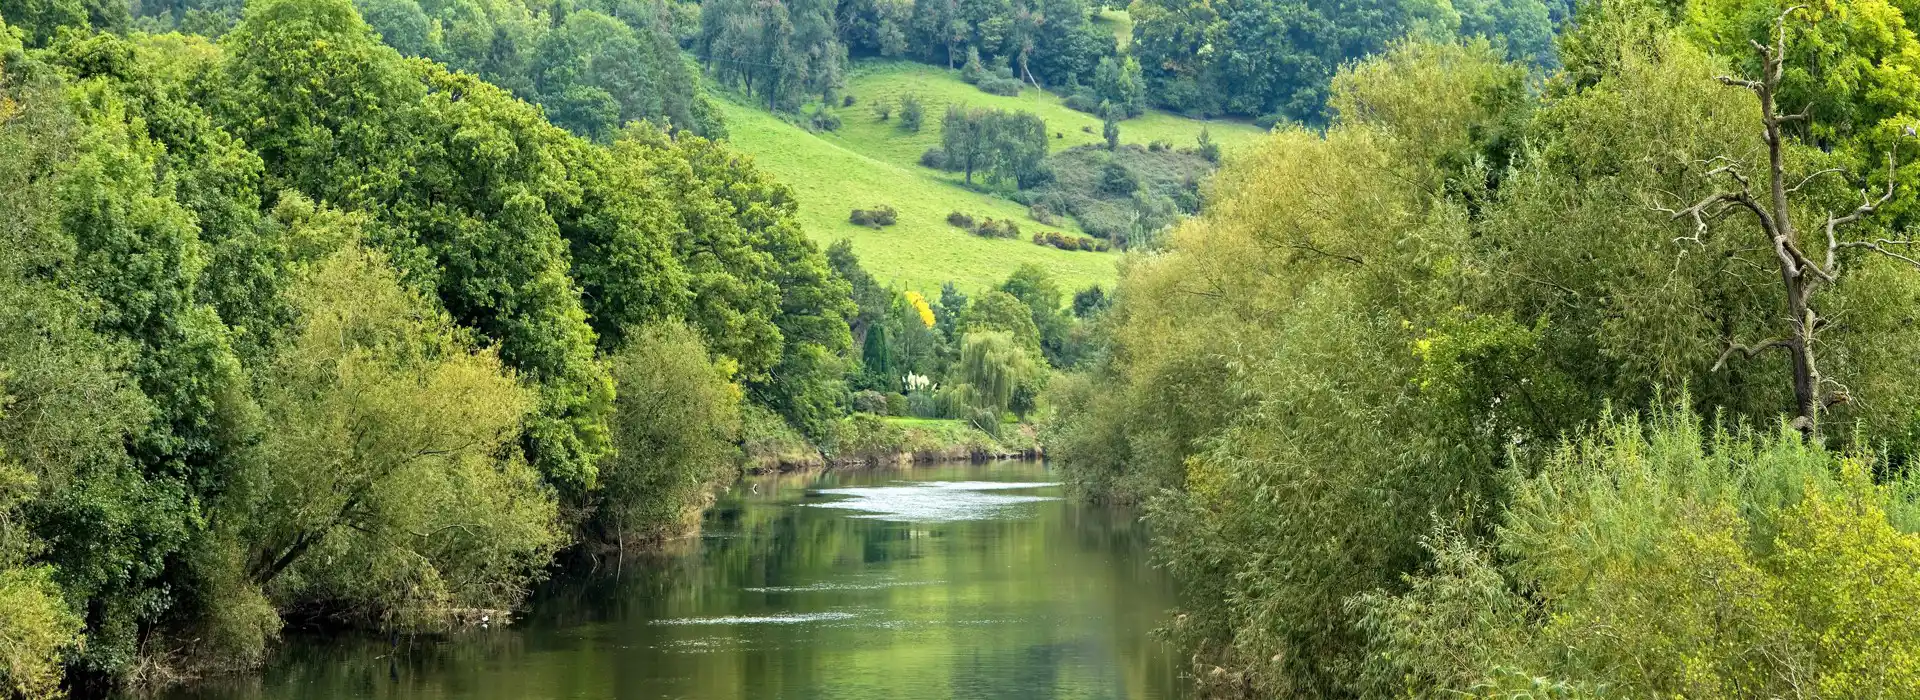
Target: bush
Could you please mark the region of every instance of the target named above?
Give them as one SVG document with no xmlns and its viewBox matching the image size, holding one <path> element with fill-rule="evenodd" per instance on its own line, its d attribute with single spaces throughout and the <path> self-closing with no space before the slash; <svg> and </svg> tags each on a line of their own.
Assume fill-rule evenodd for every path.
<svg viewBox="0 0 1920 700">
<path fill-rule="evenodd" d="M 1507 667 L 1619 697 L 1792 697 L 1812 687 L 1828 698 L 1915 697 L 1920 694 L 1920 621 L 1909 612 L 1920 608 L 1920 536 L 1912 532 L 1909 479 L 1878 487 L 1871 480 L 1874 458 L 1830 453 L 1786 429 L 1756 434 L 1705 429 L 1685 408 L 1672 408 L 1646 421 L 1607 418 L 1586 436 L 1557 450 L 1534 476 L 1517 481 L 1510 512 L 1495 542 L 1479 547 L 1445 530 L 1427 542 L 1435 561 L 1402 595 L 1367 594 L 1356 605 L 1374 649 L 1365 675 L 1372 685 L 1388 693 L 1414 685 L 1443 691 L 1498 686 Z"/>
<path fill-rule="evenodd" d="M 1140 185 L 1138 178 L 1126 167 L 1118 163 L 1110 162 L 1102 167 L 1100 178 L 1100 191 L 1105 194 L 1117 196 L 1129 196 L 1139 189 Z"/>
<path fill-rule="evenodd" d="M 1149 143 L 1148 151 L 1154 153 L 1159 153 L 1172 150 L 1172 144 L 1163 140 L 1154 140 Z"/>
<path fill-rule="evenodd" d="M 1032 204 L 1029 208 L 1029 216 L 1039 223 L 1050 226 L 1058 225 L 1058 219 L 1056 214 L 1045 202 Z"/>
<path fill-rule="evenodd" d="M 942 401 L 942 397 L 933 391 L 915 391 L 905 396 L 907 404 L 907 413 L 913 417 L 927 419 L 941 419 L 950 417 L 947 401 Z"/>
<path fill-rule="evenodd" d="M 989 218 L 981 221 L 974 231 L 976 235 L 988 238 L 1017 238 L 1020 234 L 1019 227 L 1015 222 L 1008 220 L 997 220 Z"/>
<path fill-rule="evenodd" d="M 1072 236 L 1052 231 L 1033 234 L 1032 242 L 1037 245 L 1047 246 L 1066 251 L 1103 251 L 1107 249 L 1104 242 L 1081 236 Z"/>
<path fill-rule="evenodd" d="M 893 105 L 884 100 L 874 102 L 871 107 L 878 121 L 884 122 L 890 120 L 893 113 Z"/>
<path fill-rule="evenodd" d="M 874 209 L 853 209 L 850 214 L 849 221 L 853 224 L 875 228 L 894 225 L 897 221 L 897 211 L 889 205 L 882 205 Z"/>
<path fill-rule="evenodd" d="M 852 404 L 854 412 L 876 415 L 889 415 L 889 406 L 887 396 L 879 391 L 866 390 L 854 393 L 852 400 Z"/>
<path fill-rule="evenodd" d="M 1074 110 L 1098 116 L 1101 100 L 1090 88 L 1084 88 L 1066 97 L 1064 105 Z"/>
<path fill-rule="evenodd" d="M 980 79 L 976 84 L 981 90 L 990 94 L 1005 96 L 1018 96 L 1025 84 L 1016 79 L 1006 78 L 995 76 L 988 76 Z"/>
<path fill-rule="evenodd" d="M 909 415 L 910 410 L 908 397 L 904 394 L 896 392 L 886 394 L 886 409 L 887 415 L 899 417 L 904 417 Z"/>
<path fill-rule="evenodd" d="M 901 127 L 911 132 L 917 132 L 921 130 L 925 118 L 924 107 L 915 93 L 908 93 L 900 97 L 899 110 Z"/>
<path fill-rule="evenodd" d="M 842 104 L 843 107 L 851 107 L 855 105 L 857 101 L 855 96 L 852 94 L 848 94 L 843 97 Z"/>
<path fill-rule="evenodd" d="M 924 152 L 919 160 L 920 165 L 937 170 L 947 170 L 947 159 L 945 151 L 938 147 L 933 147 Z"/>
<path fill-rule="evenodd" d="M 954 211 L 947 216 L 946 220 L 950 225 L 972 231 L 975 227 L 975 220 L 971 215 L 958 211 Z"/>
<path fill-rule="evenodd" d="M 823 106 L 809 114 L 809 126 L 816 131 L 836 131 L 842 127 L 842 119 Z"/>
</svg>

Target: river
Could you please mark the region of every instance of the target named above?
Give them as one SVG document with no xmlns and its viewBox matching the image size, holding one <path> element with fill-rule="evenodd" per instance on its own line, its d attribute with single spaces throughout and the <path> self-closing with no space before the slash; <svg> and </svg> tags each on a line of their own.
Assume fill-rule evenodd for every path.
<svg viewBox="0 0 1920 700">
<path fill-rule="evenodd" d="M 536 594 L 524 616 L 514 624 L 444 636 L 389 639 L 290 636 L 276 660 L 258 675 L 209 681 L 168 694 L 174 700 L 276 700 L 358 698 L 501 699 L 654 699 L 855 700 L 960 698 L 986 700 L 1171 700 L 1185 696 L 1174 653 L 1149 634 L 1174 604 L 1166 578 L 1146 565 L 1144 532 L 1131 513 L 1065 500 L 1047 467 L 1034 461 L 752 478 L 725 494 L 707 514 L 702 536 L 674 553 L 608 561 L 600 571 L 553 581 Z"/>
</svg>

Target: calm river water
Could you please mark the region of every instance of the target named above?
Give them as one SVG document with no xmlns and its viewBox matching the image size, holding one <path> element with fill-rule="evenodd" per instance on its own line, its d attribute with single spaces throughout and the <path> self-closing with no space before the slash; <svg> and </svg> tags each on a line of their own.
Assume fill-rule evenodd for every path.
<svg viewBox="0 0 1920 700">
<path fill-rule="evenodd" d="M 536 597 L 525 617 L 512 626 L 429 640 L 291 639 L 276 663 L 257 676 L 208 683 L 172 694 L 178 700 L 251 700 L 360 698 L 531 699 L 979 699 L 1168 700 L 1184 695 L 1172 652 L 1149 635 L 1174 602 L 1165 578 L 1145 565 L 1145 534 L 1129 513 L 1064 501 L 1047 468 L 1036 462 L 1005 463 L 758 479 L 735 488 L 708 513 L 703 537 L 679 554 L 613 564 L 593 575 L 552 583 Z"/>
</svg>

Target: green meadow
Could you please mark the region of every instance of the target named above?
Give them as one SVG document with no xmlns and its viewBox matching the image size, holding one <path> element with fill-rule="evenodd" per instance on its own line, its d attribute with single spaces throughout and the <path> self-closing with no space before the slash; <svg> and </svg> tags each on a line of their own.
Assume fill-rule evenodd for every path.
<svg viewBox="0 0 1920 700">
<path fill-rule="evenodd" d="M 956 175 L 918 166 L 919 155 L 940 143 L 939 121 L 948 104 L 1032 111 L 1041 116 L 1058 137 L 1052 151 L 1100 141 L 1100 120 L 1066 108 L 1058 96 L 1031 88 L 1016 97 L 991 96 L 960 80 L 956 71 L 901 61 L 878 61 L 859 64 L 847 84 L 857 103 L 833 110 L 844 122 L 839 132 L 814 132 L 739 100 L 720 100 L 733 145 L 752 156 L 757 165 L 792 188 L 800 205 L 800 220 L 810 236 L 823 246 L 843 238 L 851 241 L 864 266 L 880 280 L 935 296 L 947 280 L 970 292 L 996 285 L 1017 265 L 1034 262 L 1050 270 L 1066 290 L 1098 284 L 1111 286 L 1118 254 L 1062 251 L 1030 243 L 1032 233 L 1051 231 L 1082 235 L 1069 218 L 1052 227 L 1029 218 L 1026 207 L 1003 196 L 970 188 Z M 1192 146 L 1204 126 L 1228 155 L 1262 137 L 1263 132 L 1250 124 L 1220 121 L 1204 122 L 1152 111 L 1122 124 L 1122 142 L 1144 144 L 1158 139 L 1180 147 Z M 946 223 L 946 216 L 953 211 L 1017 222 L 1023 235 L 1018 239 L 985 240 Z M 871 108 L 877 99 L 894 105 L 908 91 L 921 97 L 926 120 L 918 134 L 900 128 L 897 110 L 890 120 L 880 121 Z M 889 205 L 899 211 L 898 224 L 880 229 L 854 225 L 847 218 L 853 208 L 869 209 Z"/>
</svg>

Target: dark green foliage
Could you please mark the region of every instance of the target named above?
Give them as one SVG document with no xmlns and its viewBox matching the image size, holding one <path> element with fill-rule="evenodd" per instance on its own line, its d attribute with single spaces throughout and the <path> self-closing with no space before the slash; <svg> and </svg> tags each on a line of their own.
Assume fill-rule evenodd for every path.
<svg viewBox="0 0 1920 700">
<path fill-rule="evenodd" d="M 924 107 L 918 96 L 911 92 L 901 96 L 899 107 L 900 119 L 899 123 L 902 128 L 908 131 L 917 133 L 922 127 L 924 119 Z"/>
<path fill-rule="evenodd" d="M 882 205 L 874 209 L 853 209 L 848 220 L 856 225 L 867 226 L 877 229 L 897 223 L 898 213 L 892 206 Z"/>
<path fill-rule="evenodd" d="M 1096 146 L 1080 146 L 1048 156 L 1047 167 L 1053 178 L 1042 186 L 1022 192 L 1022 199 L 1049 210 L 1074 217 L 1084 231 L 1113 245 L 1130 246 L 1150 239 L 1154 233 L 1174 222 L 1179 216 L 1199 210 L 1199 183 L 1208 178 L 1213 166 L 1202 156 L 1192 151 L 1166 150 L 1157 153 L 1131 145 L 1111 152 Z"/>
<path fill-rule="evenodd" d="M 942 143 L 940 160 L 948 170 L 963 172 L 965 181 L 971 183 L 975 172 L 985 172 L 987 182 L 1017 187 L 1035 185 L 1045 179 L 1044 161 L 1049 145 L 1045 123 L 1032 113 L 972 109 L 952 104 L 942 121 Z M 930 154 L 922 159 L 923 165 L 933 159 Z"/>
<path fill-rule="evenodd" d="M 1111 305 L 1111 299 L 1100 285 L 1095 285 L 1074 293 L 1071 308 L 1074 317 L 1083 320 L 1106 310 Z"/>
<path fill-rule="evenodd" d="M 808 97 L 818 96 L 830 104 L 834 93 L 841 87 L 847 51 L 839 39 L 834 4 L 825 0 L 776 0 L 768 3 L 749 0 L 711 0 L 701 5 L 701 31 L 692 48 L 707 60 L 707 71 L 723 84 L 741 89 L 773 111 L 796 111 Z"/>
<path fill-rule="evenodd" d="M 1139 60 L 1146 97 L 1158 106 L 1202 116 L 1223 115 L 1320 124 L 1328 119 L 1329 82 L 1342 65 L 1383 51 L 1409 33 L 1435 37 L 1476 36 L 1505 39 L 1511 56 L 1551 65 L 1553 25 L 1544 4 L 1536 0 L 1496 0 L 1439 7 L 1424 0 L 1396 0 L 1374 3 L 1243 2 L 1207 3 L 1190 0 L 1149 0 L 1133 8 L 1134 30 L 1130 57 Z"/>
</svg>

